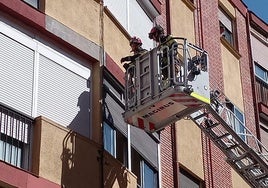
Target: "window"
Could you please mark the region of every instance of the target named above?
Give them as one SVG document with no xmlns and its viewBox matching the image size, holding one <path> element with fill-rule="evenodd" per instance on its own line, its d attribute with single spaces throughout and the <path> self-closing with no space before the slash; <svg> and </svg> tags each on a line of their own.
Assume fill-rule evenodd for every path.
<svg viewBox="0 0 268 188">
<path fill-rule="evenodd" d="M 231 17 L 225 12 L 220 8 L 219 11 L 219 15 L 218 13 L 219 18 L 219 22 L 220 32 L 221 37 L 223 37 L 230 45 L 234 46 L 233 25 L 233 21 Z"/>
<path fill-rule="evenodd" d="M 153 26 L 152 18 L 153 19 L 159 14 L 153 9 L 155 9 L 151 2 L 142 0 L 123 0 L 125 1 L 119 0 L 104 0 L 104 4 L 109 10 L 112 14 L 117 20 L 131 36 L 137 36 L 142 39 L 144 48 L 147 49 L 153 48 L 153 42 L 148 37 L 148 33 L 151 29 Z M 151 11 L 155 12 L 157 13 L 151 13 Z"/>
<path fill-rule="evenodd" d="M 194 188 L 202 188 L 202 184 L 203 184 L 200 180 L 196 178 L 188 172 L 185 170 L 181 168 L 180 167 L 179 174 L 179 188 L 187 188 L 185 187 Z"/>
<path fill-rule="evenodd" d="M 138 183 L 140 187 L 145 188 L 156 188 L 158 184 L 158 141 L 157 141 L 159 137 L 154 136 L 147 133 L 145 131 L 133 126 L 127 125 L 124 121 L 122 114 L 124 111 L 124 107 L 123 103 L 122 98 L 124 91 L 122 86 L 118 83 L 114 77 L 108 70 L 104 69 L 104 91 L 103 89 L 104 97 L 103 101 L 104 103 L 103 111 L 104 115 L 103 138 L 104 148 L 138 177 Z"/>
<path fill-rule="evenodd" d="M 255 69 L 256 85 L 255 84 L 256 91 L 256 95 L 257 101 L 259 104 L 259 102 L 267 106 L 268 106 L 268 71 L 261 66 L 259 65 L 255 62 Z"/>
<path fill-rule="evenodd" d="M 115 143 L 116 131 L 110 126 L 106 123 L 104 123 L 104 149 L 110 153 L 111 155 L 115 156 L 115 148 L 116 150 L 115 145 L 116 145 Z"/>
<path fill-rule="evenodd" d="M 157 180 L 158 180 L 157 176 L 157 172 L 148 164 L 134 148 L 133 147 L 131 152 L 132 156 L 132 171 L 137 177 L 137 183 L 139 188 L 156 188 L 158 187 L 158 183 Z"/>
<path fill-rule="evenodd" d="M 61 49 L 60 52 L 53 49 L 59 49 L 53 44 L 44 44 L 17 30 L 0 21 L 0 28 L 2 29 L 0 35 L 0 57 L 1 61 L 0 76 L 0 102 L 13 108 L 25 114 L 34 118 L 40 116 L 44 116 L 83 135 L 87 137 L 91 137 L 91 112 L 90 110 L 92 105 L 91 100 L 91 81 L 91 65 L 85 63 L 85 60 L 81 58 L 73 58 Z"/>
<path fill-rule="evenodd" d="M 226 105 L 229 110 L 230 110 L 229 117 L 228 117 L 231 124 L 231 125 L 235 126 L 233 128 L 235 131 L 240 137 L 242 139 L 246 142 L 246 131 L 244 123 L 244 114 L 235 106 L 231 103 L 227 103 Z"/>
<path fill-rule="evenodd" d="M 30 138 L 33 120 L 27 118 L 1 105 L 0 106 L 0 160 L 4 161 L 15 166 L 28 170 L 30 169 L 30 143 L 31 145 Z"/>
<path fill-rule="evenodd" d="M 39 8 L 38 3 L 39 5 L 39 0 L 25 0 L 23 1 L 30 5 L 38 9 Z"/>
<path fill-rule="evenodd" d="M 156 179 L 156 174 L 152 168 L 144 161 L 142 161 L 142 168 L 143 174 L 142 172 L 143 186 L 145 188 L 155 188 L 157 184 Z"/>
<path fill-rule="evenodd" d="M 127 139 L 117 130 L 108 124 L 109 123 L 104 122 L 104 149 L 110 153 L 112 155 L 119 161 L 126 166 L 127 166 Z"/>
<path fill-rule="evenodd" d="M 255 76 L 256 76 L 260 79 L 266 83 L 268 83 L 268 71 L 266 70 L 261 66 L 255 63 Z"/>
</svg>

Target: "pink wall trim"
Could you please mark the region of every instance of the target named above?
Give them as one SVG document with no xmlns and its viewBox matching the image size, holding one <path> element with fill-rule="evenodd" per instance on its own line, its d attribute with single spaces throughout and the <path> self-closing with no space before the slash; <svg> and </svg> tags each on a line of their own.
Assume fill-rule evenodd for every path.
<svg viewBox="0 0 268 188">
<path fill-rule="evenodd" d="M 30 24 L 34 27 L 37 27 L 45 29 L 45 14 L 44 14 L 33 8 L 29 5 L 22 1 L 14 0 L 1 0 L 0 5 L 0 11 L 6 12 L 21 20 L 25 21 L 26 23 Z"/>
<path fill-rule="evenodd" d="M 61 186 L 48 180 L 41 177 L 36 176 L 28 172 L 10 165 L 2 161 L 0 161 L 0 171 L 1 171 L 0 175 L 0 179 L 1 181 L 13 186 L 23 188 L 49 188 L 60 188 Z"/>
</svg>

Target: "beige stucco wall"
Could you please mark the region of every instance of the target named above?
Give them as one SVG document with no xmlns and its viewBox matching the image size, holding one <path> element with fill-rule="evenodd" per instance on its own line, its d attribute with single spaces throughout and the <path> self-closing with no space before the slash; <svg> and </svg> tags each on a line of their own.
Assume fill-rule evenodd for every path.
<svg viewBox="0 0 268 188">
<path fill-rule="evenodd" d="M 204 179 L 203 163 L 202 152 L 201 131 L 192 121 L 188 120 L 181 120 L 176 123 L 177 157 L 178 157 L 177 161 L 188 169 L 196 175 L 201 179 Z M 171 32 L 174 37 L 175 36 L 187 38 L 188 42 L 195 43 L 194 12 L 184 1 L 172 0 L 170 2 Z"/>
<path fill-rule="evenodd" d="M 179 162 L 190 170 L 201 179 L 204 179 L 203 162 L 202 152 L 201 131 L 198 126 L 194 124 L 191 120 L 181 120 L 176 123 L 176 134 L 178 153 L 177 152 L 178 160 Z"/>
<path fill-rule="evenodd" d="M 235 104 L 239 109 L 243 111 L 243 101 L 242 90 L 241 81 L 240 64 L 238 59 L 222 44 L 221 46 L 222 56 L 221 55 L 223 68 L 224 86 L 224 92 L 227 97 L 231 100 L 231 102 Z"/>
<path fill-rule="evenodd" d="M 104 178 L 105 176 L 104 187 L 107 188 L 137 188 L 137 177 L 132 173 L 127 170 L 126 167 L 122 166 L 122 164 L 118 161 L 114 160 L 114 158 L 106 152 L 104 154 L 104 165 L 105 163 L 104 170 Z"/>
<path fill-rule="evenodd" d="M 134 55 L 130 53 L 130 51 L 131 49 L 129 45 L 129 40 L 124 31 L 120 30 L 120 26 L 115 24 L 115 23 L 105 12 L 104 17 L 104 48 L 110 57 L 111 56 L 114 61 L 119 65 L 122 70 L 125 70 L 120 62 L 120 60 L 121 58 L 129 55 Z"/>
<path fill-rule="evenodd" d="M 115 158 L 111 156 L 106 152 L 101 152 L 103 147 L 93 142 L 82 136 L 77 134 L 58 124 L 44 117 L 38 117 L 35 122 L 34 129 L 33 164 L 33 173 L 65 187 L 101 187 L 103 181 L 105 183 L 105 187 L 122 187 L 122 185 L 129 188 L 136 187 L 136 176 L 126 170 L 122 164 L 118 162 Z M 100 156 L 103 153 L 103 158 Z"/>
<path fill-rule="evenodd" d="M 225 8 L 225 10 L 228 10 L 228 13 L 232 15 L 234 18 L 235 16 L 235 9 L 233 5 L 228 1 L 230 0 L 219 0 L 219 4 Z"/>
<path fill-rule="evenodd" d="M 194 43 L 195 43 L 194 26 L 194 18 L 193 11 L 182 1 L 175 0 L 171 0 L 170 3 L 170 8 L 171 34 L 174 36 L 182 37 L 187 38 L 189 42 Z"/>
<path fill-rule="evenodd" d="M 232 169 L 232 182 L 233 184 L 231 185 L 235 188 L 250 188 L 250 187 L 237 173 Z"/>
<path fill-rule="evenodd" d="M 33 166 L 34 170 L 38 175 L 58 184 L 68 187 L 84 187 L 91 184 L 94 187 L 100 187 L 101 177 L 100 161 L 98 159 L 99 155 L 98 151 L 101 147 L 97 145 L 85 138 L 72 132 L 66 128 L 55 123 L 43 117 L 38 117 L 36 120 L 34 136 Z"/>
<path fill-rule="evenodd" d="M 97 44 L 100 44 L 100 7 L 99 3 L 94 0 L 68 0 L 68 3 L 66 3 L 66 0 L 45 0 L 45 14 L 46 14 L 52 17 L 73 30 L 78 33 Z"/>
</svg>

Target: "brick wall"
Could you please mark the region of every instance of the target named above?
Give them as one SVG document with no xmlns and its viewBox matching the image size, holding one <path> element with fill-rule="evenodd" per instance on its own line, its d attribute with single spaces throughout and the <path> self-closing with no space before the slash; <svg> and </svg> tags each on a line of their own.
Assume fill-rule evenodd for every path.
<svg viewBox="0 0 268 188">
<path fill-rule="evenodd" d="M 167 126 L 161 133 L 160 140 L 161 138 L 161 164 L 162 172 L 161 176 L 162 180 L 162 187 L 165 188 L 172 188 L 176 187 L 174 184 L 174 175 L 173 167 L 173 163 L 172 156 L 173 158 L 172 143 L 173 143 L 171 139 L 171 126 Z"/>
<path fill-rule="evenodd" d="M 176 160 L 174 159 L 173 159 L 171 133 L 171 126 L 167 126 L 161 133 L 160 137 L 161 141 L 161 167 L 162 172 L 160 176 L 161 176 L 162 180 L 162 186 L 163 188 L 176 187 L 174 184 L 174 178 L 173 160 Z M 161 4 L 161 15 L 156 18 L 155 22 L 163 27 L 165 31 L 166 34 L 167 32 L 167 19 L 166 14 L 167 16 L 166 7 L 166 1 L 164 0 L 160 0 Z"/>
<path fill-rule="evenodd" d="M 250 130 L 252 133 L 256 135 L 256 123 L 254 114 L 253 97 L 253 87 L 255 87 L 251 84 L 253 83 L 252 79 L 253 79 L 250 75 L 250 63 L 249 50 L 247 34 L 247 27 L 245 18 L 238 10 L 236 13 L 237 30 L 238 36 L 237 34 L 238 44 L 238 50 L 241 56 L 240 61 L 241 82 L 242 86 L 243 95 L 244 109 L 245 121 L 246 125 Z"/>
<path fill-rule="evenodd" d="M 221 46 L 219 26 L 218 13 L 218 1 L 212 0 L 206 1 L 201 1 L 201 17 L 202 31 L 201 36 L 203 43 L 203 48 L 208 52 L 209 56 L 209 60 L 210 86 L 211 90 L 216 89 L 220 91 L 224 91 L 223 72 L 222 62 L 221 55 Z M 222 152 L 215 146 L 213 142 L 209 140 L 205 137 L 203 137 L 204 166 L 205 178 L 206 187 L 211 188 L 217 188 L 232 187 L 231 174 L 231 169 L 229 165 L 224 161 L 224 156 Z"/>
</svg>

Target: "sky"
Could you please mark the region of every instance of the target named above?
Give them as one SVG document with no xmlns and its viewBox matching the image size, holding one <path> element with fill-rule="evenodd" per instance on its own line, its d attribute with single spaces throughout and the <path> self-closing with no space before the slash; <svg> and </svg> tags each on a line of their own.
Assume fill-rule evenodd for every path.
<svg viewBox="0 0 268 188">
<path fill-rule="evenodd" d="M 268 0 L 243 0 L 244 4 L 245 3 L 249 10 L 250 10 L 256 14 L 254 15 L 256 15 L 268 24 Z"/>
</svg>

